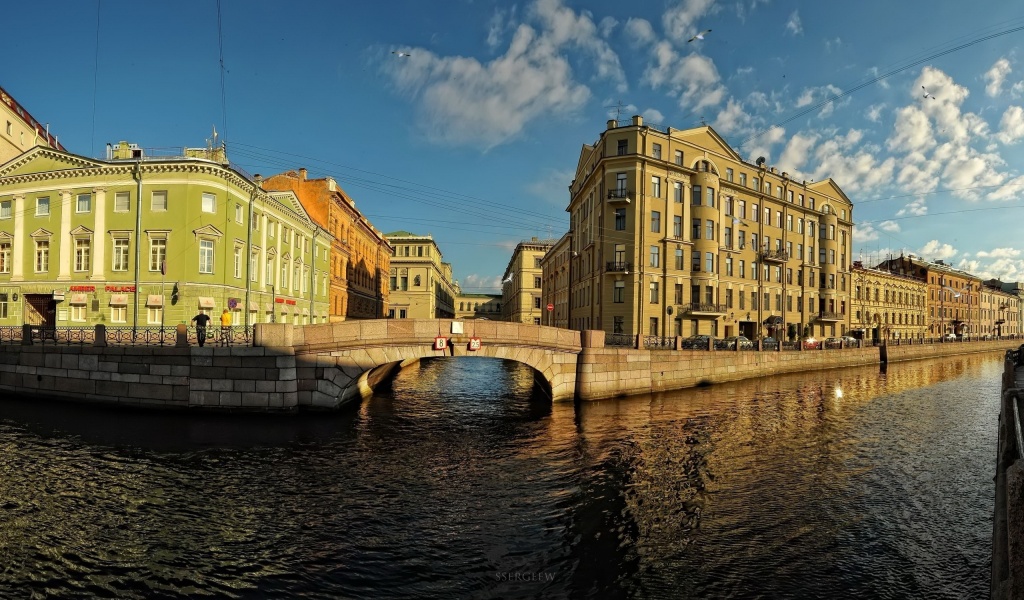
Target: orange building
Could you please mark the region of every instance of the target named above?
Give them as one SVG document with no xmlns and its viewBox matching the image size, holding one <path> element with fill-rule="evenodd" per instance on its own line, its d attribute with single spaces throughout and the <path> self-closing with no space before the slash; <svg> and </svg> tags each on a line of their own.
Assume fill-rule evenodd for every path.
<svg viewBox="0 0 1024 600">
<path fill-rule="evenodd" d="M 263 189 L 273 191 L 292 191 L 313 220 L 334 237 L 331 249 L 330 305 L 330 321 L 383 318 L 387 311 L 389 299 L 387 282 L 392 252 L 391 245 L 356 208 L 355 203 L 331 177 L 309 179 L 307 169 L 301 168 L 269 177 L 263 181 Z"/>
</svg>

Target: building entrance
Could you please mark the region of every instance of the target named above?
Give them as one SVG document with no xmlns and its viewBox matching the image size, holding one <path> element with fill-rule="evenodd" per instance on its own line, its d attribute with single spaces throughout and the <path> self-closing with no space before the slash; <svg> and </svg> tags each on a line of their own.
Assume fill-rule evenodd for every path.
<svg viewBox="0 0 1024 600">
<path fill-rule="evenodd" d="M 56 327 L 56 304 L 51 294 L 24 294 L 24 323 L 26 324 L 51 328 Z"/>
</svg>

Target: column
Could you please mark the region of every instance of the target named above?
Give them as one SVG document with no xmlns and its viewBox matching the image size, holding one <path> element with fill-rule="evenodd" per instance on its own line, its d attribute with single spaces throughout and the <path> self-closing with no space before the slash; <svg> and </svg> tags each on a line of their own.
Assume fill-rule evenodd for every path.
<svg viewBox="0 0 1024 600">
<path fill-rule="evenodd" d="M 93 255 L 91 280 L 104 280 L 105 242 L 106 242 L 105 229 L 105 188 L 96 188 L 93 190 L 95 199 L 94 214 L 94 231 L 92 243 L 92 249 Z M 130 240 L 133 242 L 138 243 L 138 240 Z"/>
<path fill-rule="evenodd" d="M 59 250 L 58 281 L 71 281 L 71 265 L 73 241 L 70 234 L 71 227 L 72 203 L 72 192 L 69 190 L 61 190 L 61 220 L 59 232 L 56 237 L 60 246 Z"/>
<path fill-rule="evenodd" d="M 13 198 L 14 221 L 13 244 L 13 259 L 11 282 L 18 282 L 24 279 L 23 273 L 24 259 L 26 248 L 30 248 L 34 240 L 25 234 L 25 197 L 20 195 Z"/>
</svg>

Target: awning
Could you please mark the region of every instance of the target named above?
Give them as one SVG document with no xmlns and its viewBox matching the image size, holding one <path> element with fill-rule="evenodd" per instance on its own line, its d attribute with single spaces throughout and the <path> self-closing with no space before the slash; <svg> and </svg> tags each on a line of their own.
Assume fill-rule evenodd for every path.
<svg viewBox="0 0 1024 600">
<path fill-rule="evenodd" d="M 281 304 L 280 307 L 282 313 L 288 312 L 289 306 L 285 304 Z"/>
<path fill-rule="evenodd" d="M 71 295 L 70 304 L 73 305 L 85 305 L 87 302 L 87 295 L 83 293 L 77 293 Z"/>
<path fill-rule="evenodd" d="M 147 296 L 146 305 L 150 307 L 163 307 L 163 296 L 161 295 L 151 294 Z"/>
<path fill-rule="evenodd" d="M 780 316 L 770 316 L 763 322 L 767 325 L 781 325 L 783 322 L 783 318 Z"/>
<path fill-rule="evenodd" d="M 303 308 L 302 310 L 302 314 L 308 316 L 309 314 L 309 309 L 307 308 Z"/>
<path fill-rule="evenodd" d="M 256 312 L 259 310 L 259 306 L 258 302 L 254 301 L 250 301 L 249 304 L 249 308 L 250 312 Z"/>
<path fill-rule="evenodd" d="M 198 300 L 199 308 L 208 308 L 210 309 L 215 308 L 215 302 L 214 298 L 210 297 L 199 297 Z"/>
<path fill-rule="evenodd" d="M 264 307 L 266 312 L 273 312 L 273 304 L 271 303 L 265 303 Z"/>
<path fill-rule="evenodd" d="M 110 306 L 127 306 L 128 302 L 128 296 L 125 294 L 115 294 L 110 297 Z"/>
</svg>

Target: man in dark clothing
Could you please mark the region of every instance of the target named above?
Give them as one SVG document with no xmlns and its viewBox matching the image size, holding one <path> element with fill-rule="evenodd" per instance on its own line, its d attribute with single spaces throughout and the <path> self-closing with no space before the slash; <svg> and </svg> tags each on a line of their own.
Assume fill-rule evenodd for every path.
<svg viewBox="0 0 1024 600">
<path fill-rule="evenodd" d="M 197 340 L 200 347 L 204 346 L 206 339 L 207 332 L 206 334 L 207 325 L 210 320 L 210 317 L 204 313 L 201 312 L 192 318 L 192 322 L 194 322 L 196 327 Z"/>
</svg>

